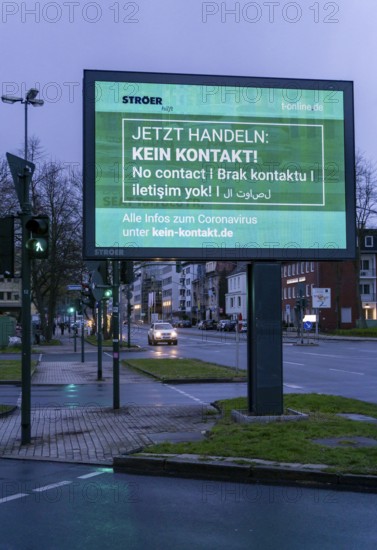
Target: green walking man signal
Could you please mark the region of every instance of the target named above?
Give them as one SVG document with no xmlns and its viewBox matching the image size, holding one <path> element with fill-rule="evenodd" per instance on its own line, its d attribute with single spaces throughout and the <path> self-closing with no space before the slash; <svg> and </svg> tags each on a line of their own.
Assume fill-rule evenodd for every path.
<svg viewBox="0 0 377 550">
<path fill-rule="evenodd" d="M 26 222 L 25 227 L 30 233 L 30 237 L 25 244 L 29 252 L 29 257 L 32 259 L 46 259 L 49 255 L 49 217 L 46 215 L 36 215 L 29 218 Z"/>
</svg>

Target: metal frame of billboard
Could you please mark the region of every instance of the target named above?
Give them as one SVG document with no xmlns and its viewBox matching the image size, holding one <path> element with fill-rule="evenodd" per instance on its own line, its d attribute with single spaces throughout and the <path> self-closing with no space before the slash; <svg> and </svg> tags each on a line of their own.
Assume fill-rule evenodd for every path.
<svg viewBox="0 0 377 550">
<path fill-rule="evenodd" d="M 150 260 L 179 259 L 196 261 L 219 260 L 241 261 L 310 259 L 315 260 L 332 260 L 351 259 L 355 257 L 356 244 L 354 122 L 353 111 L 353 81 L 340 81 L 251 77 L 174 74 L 86 70 L 84 74 L 84 142 L 83 146 L 84 158 L 84 259 L 110 259 Z M 229 95 L 240 90 L 254 90 L 281 90 L 294 96 L 295 92 L 308 90 L 326 92 L 329 98 L 337 92 L 342 92 L 343 106 L 344 164 L 345 244 L 340 249 L 335 243 L 337 236 L 324 247 L 296 247 L 289 243 L 283 246 L 279 241 L 279 235 L 274 234 L 274 224 L 271 218 L 271 239 L 261 247 L 253 241 L 252 246 L 237 245 L 229 248 L 204 238 L 202 245 L 191 248 L 185 244 L 181 247 L 157 246 L 144 246 L 143 239 L 120 246 L 116 240 L 109 246 L 98 245 L 95 235 L 96 219 L 96 183 L 98 167 L 96 156 L 96 124 L 95 107 L 97 99 L 96 83 L 118 83 L 129 87 L 131 97 L 133 86 L 149 84 L 209 87 L 207 89 L 218 89 Z M 308 217 L 306 224 L 316 223 Z M 156 201 L 157 208 L 162 204 Z M 165 114 L 164 118 L 170 117 Z"/>
</svg>

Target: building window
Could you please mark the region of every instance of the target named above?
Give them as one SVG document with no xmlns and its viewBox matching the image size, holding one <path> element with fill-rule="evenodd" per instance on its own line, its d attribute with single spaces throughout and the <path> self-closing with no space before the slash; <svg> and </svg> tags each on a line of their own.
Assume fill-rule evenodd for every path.
<svg viewBox="0 0 377 550">
<path fill-rule="evenodd" d="M 292 267 L 292 275 L 293 277 L 296 273 L 296 264 L 293 264 Z"/>
<path fill-rule="evenodd" d="M 306 262 L 306 273 L 310 272 L 309 271 L 309 262 Z"/>
<path fill-rule="evenodd" d="M 291 275 L 291 265 L 288 265 L 288 277 L 292 276 Z"/>
<path fill-rule="evenodd" d="M 309 284 L 306 284 L 306 296 L 309 297 L 310 296 L 309 291 Z"/>
<path fill-rule="evenodd" d="M 373 247 L 373 236 L 365 236 L 365 247 L 369 247 L 369 248 Z"/>
<path fill-rule="evenodd" d="M 370 284 L 361 284 L 360 287 L 360 293 L 363 294 L 370 294 Z"/>
<path fill-rule="evenodd" d="M 232 296 L 230 299 L 230 307 L 233 308 L 234 308 L 234 299 Z"/>
<path fill-rule="evenodd" d="M 311 272 L 314 272 L 314 262 L 311 262 L 310 266 Z"/>
<path fill-rule="evenodd" d="M 288 299 L 291 299 L 292 295 L 291 297 L 291 287 L 288 287 Z"/>
<path fill-rule="evenodd" d="M 241 307 L 241 298 L 239 295 L 238 300 L 238 307 Z"/>
<path fill-rule="evenodd" d="M 303 262 L 301 262 L 301 273 L 302 275 L 305 271 L 305 263 Z"/>
<path fill-rule="evenodd" d="M 292 298 L 295 298 L 296 296 L 296 290 L 294 286 L 292 289 Z"/>
<path fill-rule="evenodd" d="M 361 262 L 361 269 L 364 270 L 369 270 L 369 259 L 362 259 Z"/>
<path fill-rule="evenodd" d="M 284 266 L 284 277 L 288 276 L 287 275 L 287 266 Z"/>
<path fill-rule="evenodd" d="M 287 290 L 286 286 L 283 290 L 283 293 L 284 299 L 287 299 Z"/>
<path fill-rule="evenodd" d="M 352 321 L 352 312 L 351 308 L 347 308 L 343 307 L 341 309 L 341 322 L 344 323 L 351 323 Z"/>
</svg>

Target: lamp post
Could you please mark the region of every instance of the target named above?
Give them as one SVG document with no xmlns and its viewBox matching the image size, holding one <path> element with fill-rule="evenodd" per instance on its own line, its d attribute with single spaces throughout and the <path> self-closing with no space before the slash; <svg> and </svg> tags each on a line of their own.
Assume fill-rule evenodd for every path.
<svg viewBox="0 0 377 550">
<path fill-rule="evenodd" d="M 28 105 L 39 106 L 43 106 L 44 101 L 40 99 L 35 99 L 39 92 L 40 91 L 32 87 L 26 94 L 24 98 L 11 95 L 2 95 L 1 99 L 4 103 L 13 104 L 19 102 L 25 105 L 25 129 L 24 136 L 25 140 L 24 151 L 24 158 L 26 162 L 28 159 L 28 117 L 27 113 Z"/>
<path fill-rule="evenodd" d="M 39 92 L 36 88 L 31 88 L 26 94 L 25 98 L 6 95 L 0 96 L 4 103 L 12 104 L 18 102 L 25 105 L 25 150 L 24 154 L 25 158 L 24 172 L 19 178 L 19 182 L 15 182 L 22 190 L 19 195 L 21 210 L 20 216 L 22 227 L 22 254 L 21 258 L 22 264 L 22 369 L 22 389 L 21 412 L 21 444 L 29 444 L 31 441 L 31 334 L 31 273 L 29 252 L 26 247 L 27 240 L 29 239 L 29 231 L 26 227 L 26 223 L 30 218 L 32 211 L 30 200 L 30 182 L 31 178 L 27 161 L 28 144 L 27 111 L 28 105 L 41 106 L 44 104 L 43 100 L 35 99 Z"/>
</svg>

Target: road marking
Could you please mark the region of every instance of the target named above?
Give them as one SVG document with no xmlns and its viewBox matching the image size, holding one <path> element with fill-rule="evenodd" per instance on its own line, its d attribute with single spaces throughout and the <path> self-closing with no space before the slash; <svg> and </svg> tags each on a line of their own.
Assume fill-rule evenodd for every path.
<svg viewBox="0 0 377 550">
<path fill-rule="evenodd" d="M 288 388 L 295 389 L 303 389 L 303 387 L 301 386 L 296 385 L 292 384 L 285 384 L 285 383 L 282 385 Z"/>
<path fill-rule="evenodd" d="M 78 479 L 87 479 L 95 476 L 102 475 L 106 472 L 99 471 L 101 472 L 94 472 L 90 473 L 80 476 L 78 476 Z"/>
<path fill-rule="evenodd" d="M 59 487 L 67 485 L 72 483 L 72 481 L 63 481 L 61 482 L 60 482 L 48 485 L 34 489 L 33 488 L 33 492 L 42 492 Z"/>
<path fill-rule="evenodd" d="M 289 364 L 301 366 L 303 366 L 306 364 L 294 362 L 288 361 L 284 361 L 284 363 Z"/>
<path fill-rule="evenodd" d="M 197 398 L 187 393 L 182 390 L 180 390 L 177 388 L 176 387 L 165 384 L 165 386 L 170 388 L 187 397 L 201 404 L 205 404 L 204 402 Z"/>
<path fill-rule="evenodd" d="M 71 484 L 73 482 L 68 480 L 56 483 L 33 489 L 32 492 L 36 492 L 39 493 Z M 25 497 L 30 496 L 31 493 L 17 493 L 19 494 L 10 495 L 6 497 L 0 498 L 0 504 L 1 504 L 15 500 Z M 107 472 L 101 471 L 97 471 L 93 472 L 77 477 L 83 480 L 106 473 Z"/>
<path fill-rule="evenodd" d="M 29 494 L 23 493 L 18 493 L 20 494 L 9 495 L 11 496 L 1 498 L 0 500 L 0 504 L 14 500 L 28 496 L 29 496 Z"/>
<path fill-rule="evenodd" d="M 330 368 L 329 370 L 335 371 L 339 372 L 348 373 L 359 375 L 364 375 L 364 373 L 357 372 L 353 371 L 342 370 L 340 369 Z"/>
<path fill-rule="evenodd" d="M 320 357 L 324 357 L 339 358 L 345 358 L 349 359 L 349 356 L 336 355 L 330 354 L 310 353 L 312 352 L 303 352 L 303 354 L 310 355 L 312 355 Z"/>
</svg>

